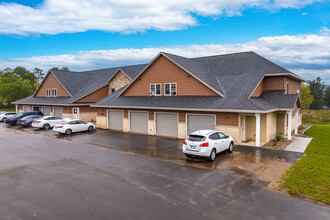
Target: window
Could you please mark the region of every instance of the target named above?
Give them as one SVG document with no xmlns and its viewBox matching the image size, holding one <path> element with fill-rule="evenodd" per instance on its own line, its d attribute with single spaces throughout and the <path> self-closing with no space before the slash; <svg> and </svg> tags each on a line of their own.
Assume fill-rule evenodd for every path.
<svg viewBox="0 0 330 220">
<path fill-rule="evenodd" d="M 161 94 L 161 84 L 151 84 L 150 87 L 150 96 L 156 95 L 154 96 L 160 96 Z"/>
<path fill-rule="evenodd" d="M 208 137 L 213 140 L 217 140 L 221 138 L 220 137 L 218 133 L 213 133 L 215 134 L 212 134 Z"/>
<path fill-rule="evenodd" d="M 219 134 L 221 139 L 226 138 L 228 137 L 224 134 L 220 132 L 217 134 Z"/>
<path fill-rule="evenodd" d="M 289 82 L 287 82 L 286 87 L 286 93 L 289 94 Z"/>
<path fill-rule="evenodd" d="M 115 88 L 111 88 L 111 93 L 114 93 L 115 92 Z"/>
<path fill-rule="evenodd" d="M 177 88 L 175 87 L 177 87 L 176 83 L 166 83 L 165 86 L 165 96 L 169 96 L 173 95 L 171 96 L 176 96 L 177 92 Z"/>
<path fill-rule="evenodd" d="M 57 89 L 52 89 L 52 95 L 53 97 L 57 97 Z"/>
<path fill-rule="evenodd" d="M 46 95 L 47 97 L 51 97 L 51 89 L 47 89 L 46 91 Z"/>
</svg>

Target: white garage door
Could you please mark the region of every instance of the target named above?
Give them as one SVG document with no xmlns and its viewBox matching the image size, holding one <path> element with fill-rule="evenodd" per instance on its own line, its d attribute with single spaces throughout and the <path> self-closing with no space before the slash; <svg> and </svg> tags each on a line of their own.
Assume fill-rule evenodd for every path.
<svg viewBox="0 0 330 220">
<path fill-rule="evenodd" d="M 200 115 L 188 114 L 187 117 L 187 128 L 188 134 L 193 132 L 197 130 L 206 129 L 216 130 L 215 129 L 215 116 L 209 115 Z"/>
<path fill-rule="evenodd" d="M 156 134 L 159 135 L 173 137 L 177 137 L 178 135 L 178 114 L 166 113 L 156 113 Z"/>
<path fill-rule="evenodd" d="M 49 116 L 51 112 L 51 107 L 49 106 L 43 106 L 42 111 L 43 109 L 43 113 L 45 116 Z"/>
<path fill-rule="evenodd" d="M 122 111 L 113 110 L 109 110 L 108 113 L 108 125 L 109 129 L 122 130 L 123 130 L 123 122 L 124 112 Z"/>
<path fill-rule="evenodd" d="M 137 112 L 131 111 L 130 114 L 130 130 L 131 132 L 144 133 L 148 133 L 148 113 L 146 112 Z"/>
<path fill-rule="evenodd" d="M 57 116 L 62 117 L 63 112 L 63 108 L 61 107 L 54 107 L 54 115 Z"/>
<path fill-rule="evenodd" d="M 31 109 L 29 105 L 23 105 L 23 112 L 27 112 L 32 110 Z"/>
</svg>

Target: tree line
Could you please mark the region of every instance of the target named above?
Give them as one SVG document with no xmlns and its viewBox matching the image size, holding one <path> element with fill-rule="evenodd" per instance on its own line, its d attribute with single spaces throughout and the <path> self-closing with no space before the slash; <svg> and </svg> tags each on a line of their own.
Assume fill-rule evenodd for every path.
<svg viewBox="0 0 330 220">
<path fill-rule="evenodd" d="M 43 70 L 39 68 L 34 68 L 32 72 L 23 67 L 19 66 L 13 69 L 9 68 L 5 68 L 4 70 L 0 70 L 0 107 L 13 107 L 12 102 L 29 96 L 33 94 L 40 84 L 44 78 L 45 74 Z M 57 67 L 53 67 L 49 70 L 69 71 L 69 67 L 63 67 L 61 68 Z"/>
<path fill-rule="evenodd" d="M 303 109 L 319 110 L 326 106 L 328 108 L 330 108 L 330 86 L 328 86 L 325 90 L 325 86 L 320 77 L 317 77 L 316 79 L 309 81 L 307 81 L 306 85 L 302 82 L 301 93 L 302 98 L 301 100 Z"/>
</svg>

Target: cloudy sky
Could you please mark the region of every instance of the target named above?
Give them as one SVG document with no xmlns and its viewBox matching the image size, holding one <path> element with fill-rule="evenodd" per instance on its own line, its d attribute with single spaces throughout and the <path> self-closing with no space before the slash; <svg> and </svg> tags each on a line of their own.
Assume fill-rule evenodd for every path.
<svg viewBox="0 0 330 220">
<path fill-rule="evenodd" d="M 8 67 L 23 66 L 29 69 L 39 67 L 46 70 L 53 66 L 67 66 L 74 71 L 105 68 L 123 65 L 129 65 L 149 62 L 159 51 L 163 51 L 189 57 L 194 57 L 248 51 L 253 51 L 290 70 L 308 80 L 320 76 L 326 84 L 330 84 L 330 0 L 167 0 L 61 0 L 0 0 L 0 70 Z"/>
</svg>

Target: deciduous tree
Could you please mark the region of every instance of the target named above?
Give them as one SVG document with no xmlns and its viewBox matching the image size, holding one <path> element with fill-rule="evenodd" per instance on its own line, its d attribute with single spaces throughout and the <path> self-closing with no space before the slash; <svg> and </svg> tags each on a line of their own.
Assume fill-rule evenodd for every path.
<svg viewBox="0 0 330 220">
<path fill-rule="evenodd" d="M 310 107 L 311 109 L 318 110 L 322 107 L 323 97 L 323 93 L 324 85 L 321 81 L 321 78 L 319 77 L 318 76 L 315 80 L 309 81 L 308 82 L 310 88 L 311 94 L 312 95 L 314 99 Z"/>
<path fill-rule="evenodd" d="M 302 107 L 304 109 L 309 109 L 311 104 L 312 103 L 314 99 L 312 95 L 310 94 L 310 90 L 309 86 L 305 86 L 304 82 L 303 84 L 302 82 L 301 90 L 302 94 L 301 92 L 302 99 L 301 97 Z"/>
</svg>

